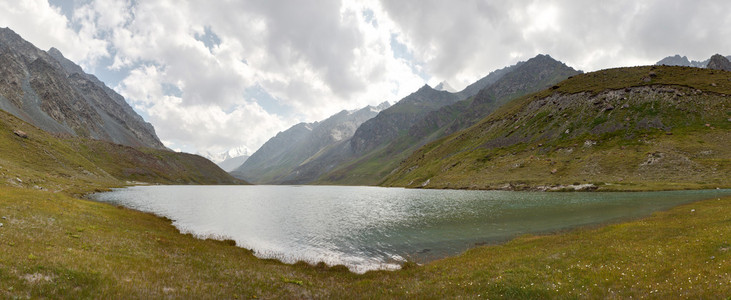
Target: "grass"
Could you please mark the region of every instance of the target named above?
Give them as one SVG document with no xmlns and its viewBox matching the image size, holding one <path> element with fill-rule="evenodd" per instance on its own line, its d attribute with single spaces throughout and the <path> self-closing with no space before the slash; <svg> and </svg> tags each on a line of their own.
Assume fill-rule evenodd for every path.
<svg viewBox="0 0 731 300">
<path fill-rule="evenodd" d="M 39 189 L 74 193 L 88 191 L 90 187 L 102 189 L 112 186 L 123 186 L 129 181 L 170 184 L 242 184 L 243 182 L 232 177 L 209 161 L 199 156 L 162 150 L 129 147 L 102 141 L 66 136 L 56 136 L 43 131 L 15 117 L 0 109 L 0 183 Z M 14 134 L 15 129 L 28 133 L 25 139 Z"/>
<path fill-rule="evenodd" d="M 638 221 L 540 236 L 524 235 L 502 245 L 477 247 L 459 256 L 444 259 L 421 266 L 411 265 L 403 270 L 370 272 L 360 275 L 350 273 L 343 266 L 330 268 L 322 264 L 314 266 L 302 263 L 286 265 L 276 261 L 256 259 L 250 251 L 233 246 L 229 241 L 201 240 L 178 232 L 167 219 L 111 205 L 74 198 L 61 193 L 0 186 L 0 213 L 2 225 L 0 231 L 0 298 L 227 298 L 231 299 L 258 298 L 457 298 L 461 297 L 510 298 L 627 298 L 631 297 L 672 298 L 722 298 L 731 294 L 731 217 L 728 213 L 731 206 L 731 197 L 719 198 L 683 205 Z"/>
</svg>

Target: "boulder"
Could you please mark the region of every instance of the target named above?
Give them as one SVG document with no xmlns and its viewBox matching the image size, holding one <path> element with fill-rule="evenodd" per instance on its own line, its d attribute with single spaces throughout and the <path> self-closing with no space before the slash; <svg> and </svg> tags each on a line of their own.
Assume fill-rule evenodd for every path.
<svg viewBox="0 0 731 300">
<path fill-rule="evenodd" d="M 22 138 L 28 138 L 27 132 L 26 134 L 24 131 L 18 130 L 14 130 L 13 133 L 18 136 Z"/>
</svg>

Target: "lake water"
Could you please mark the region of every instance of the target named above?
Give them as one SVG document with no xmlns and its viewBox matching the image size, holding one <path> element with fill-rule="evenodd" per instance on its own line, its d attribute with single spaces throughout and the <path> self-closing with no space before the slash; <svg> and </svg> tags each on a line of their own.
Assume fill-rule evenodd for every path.
<svg viewBox="0 0 731 300">
<path fill-rule="evenodd" d="M 640 217 L 684 203 L 731 194 L 731 190 L 613 193 L 566 193 L 408 189 L 372 187 L 318 186 L 136 186 L 93 195 L 94 200 L 111 203 L 170 218 L 180 231 L 202 237 L 232 238 L 241 247 L 252 249 L 258 257 L 279 259 L 289 264 L 301 260 L 311 263 L 324 262 L 330 265 L 343 264 L 356 273 L 377 269 L 395 269 L 406 260 L 421 262 L 458 254 L 474 246 L 504 241 L 521 234 L 551 232 L 580 226 L 626 220 Z"/>
</svg>

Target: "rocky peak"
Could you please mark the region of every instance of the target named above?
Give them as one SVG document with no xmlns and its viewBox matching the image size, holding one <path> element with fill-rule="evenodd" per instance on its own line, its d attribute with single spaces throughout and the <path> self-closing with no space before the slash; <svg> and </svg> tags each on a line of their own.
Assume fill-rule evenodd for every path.
<svg viewBox="0 0 731 300">
<path fill-rule="evenodd" d="M 719 54 L 714 54 L 710 59 L 709 63 L 707 64 L 707 68 L 710 69 L 723 70 L 727 71 L 731 71 L 731 62 L 725 57 Z"/>
<path fill-rule="evenodd" d="M 64 57 L 64 56 L 57 48 L 53 47 L 46 52 L 57 61 L 68 75 L 79 74 L 85 74 L 81 67 Z"/>
<path fill-rule="evenodd" d="M 458 92 L 446 81 L 442 81 L 433 89 L 441 91 L 446 91 L 452 93 Z"/>
</svg>

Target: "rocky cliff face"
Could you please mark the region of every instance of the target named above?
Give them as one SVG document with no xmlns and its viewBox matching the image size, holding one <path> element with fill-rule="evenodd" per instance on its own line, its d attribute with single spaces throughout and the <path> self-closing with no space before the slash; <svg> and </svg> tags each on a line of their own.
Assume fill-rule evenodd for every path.
<svg viewBox="0 0 731 300">
<path fill-rule="evenodd" d="M 84 73 L 80 67 L 64 57 L 58 49 L 52 48 L 47 52 L 37 48 L 9 29 L 0 29 L 0 108 L 46 131 L 102 140 L 135 147 L 165 148 L 156 135 L 152 125 L 144 121 L 126 102 L 122 97 L 92 75 Z"/>
<path fill-rule="evenodd" d="M 731 71 L 731 63 L 728 58 L 722 56 L 718 54 L 714 54 L 710 59 L 709 63 L 707 64 L 707 68 L 710 69 L 723 70 L 727 71 Z"/>
<path fill-rule="evenodd" d="M 389 103 L 386 102 L 376 107 L 370 106 L 354 111 L 343 111 L 319 122 L 298 124 L 279 134 L 269 140 L 253 154 L 238 168 L 231 172 L 234 176 L 256 183 L 274 183 L 295 182 L 300 183 L 308 180 L 297 177 L 299 173 L 292 170 L 309 161 L 322 156 L 327 150 L 350 140 L 357 128 L 364 122 L 374 117 L 381 111 L 389 107 Z M 307 178 L 313 177 L 317 178 L 326 169 L 311 170 Z"/>
</svg>

